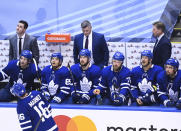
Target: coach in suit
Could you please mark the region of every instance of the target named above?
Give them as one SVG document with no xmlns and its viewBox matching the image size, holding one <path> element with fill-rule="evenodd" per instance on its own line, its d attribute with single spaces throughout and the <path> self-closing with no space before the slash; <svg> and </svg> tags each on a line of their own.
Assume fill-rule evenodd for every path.
<svg viewBox="0 0 181 131">
<path fill-rule="evenodd" d="M 35 37 L 31 36 L 26 33 L 26 29 L 28 28 L 28 23 L 26 21 L 22 20 L 20 20 L 16 28 L 16 34 L 8 37 L 7 39 L 10 41 L 9 52 L 9 60 L 18 59 L 20 55 L 23 50 L 30 50 L 32 53 L 34 59 L 35 57 L 35 59 L 38 64 L 39 60 L 39 50 L 37 40 Z"/>
<path fill-rule="evenodd" d="M 74 46 L 73 50 L 74 60 L 75 63 L 79 63 L 78 55 L 79 53 L 83 48 L 88 49 L 91 51 L 93 58 L 91 62 L 93 64 L 97 65 L 102 68 L 108 65 L 109 55 L 108 47 L 103 34 L 100 34 L 92 31 L 92 27 L 90 22 L 86 20 L 81 23 L 82 33 L 83 31 L 83 33 L 76 35 L 74 39 Z"/>
<path fill-rule="evenodd" d="M 162 22 L 158 21 L 154 23 L 153 24 L 153 31 L 152 29 L 153 34 L 157 39 L 154 46 L 153 53 L 153 64 L 158 65 L 162 67 L 164 67 L 165 62 L 171 57 L 171 53 L 172 47 L 170 41 L 164 34 L 165 29 L 165 25 Z"/>
</svg>

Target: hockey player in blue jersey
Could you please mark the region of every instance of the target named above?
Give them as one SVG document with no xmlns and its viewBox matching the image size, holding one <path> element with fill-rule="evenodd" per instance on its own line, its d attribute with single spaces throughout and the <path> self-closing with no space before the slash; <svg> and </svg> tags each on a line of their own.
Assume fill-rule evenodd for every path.
<svg viewBox="0 0 181 131">
<path fill-rule="evenodd" d="M 24 83 L 26 84 L 26 88 L 27 92 L 32 91 L 30 90 L 34 89 L 34 79 L 38 77 L 38 73 L 40 73 L 40 69 L 38 67 L 38 71 L 36 71 L 36 68 L 34 63 L 32 63 L 32 55 L 31 51 L 27 50 L 23 50 L 21 54 L 19 60 L 14 60 L 10 61 L 6 67 L 0 72 L 0 81 L 8 78 L 9 76 L 9 82 L 4 88 L 0 89 L 0 101 L 10 101 L 14 98 L 13 97 L 9 90 L 11 86 L 13 86 L 14 83 Z"/>
<path fill-rule="evenodd" d="M 112 65 L 109 66 L 104 68 L 102 71 L 101 80 L 98 88 L 94 90 L 94 93 L 97 94 L 101 93 L 102 94 L 106 93 L 106 97 L 102 98 L 104 99 L 104 104 L 122 105 L 126 105 L 128 104 L 130 84 L 130 70 L 126 67 L 123 65 L 124 59 L 124 55 L 120 52 L 116 52 L 113 56 L 112 61 Z M 108 101 L 105 101 L 107 99 Z M 106 98 L 107 97 L 108 97 L 108 99 Z"/>
<path fill-rule="evenodd" d="M 73 103 L 86 104 L 88 103 L 95 104 L 94 99 L 90 100 L 95 96 L 93 93 L 93 89 L 94 89 L 98 86 L 100 74 L 101 74 L 101 70 L 98 66 L 94 65 L 91 65 L 91 54 L 89 50 L 87 49 L 82 49 L 79 54 L 80 63 L 75 65 L 71 66 L 71 70 L 73 75 L 74 83 L 75 81 L 73 88 L 70 89 L 72 89 L 71 92 Z"/>
<path fill-rule="evenodd" d="M 179 62 L 175 59 L 171 58 L 167 60 L 165 64 L 165 70 L 160 73 L 157 78 L 158 88 L 157 92 L 158 94 L 159 99 L 162 104 L 167 107 L 171 107 L 175 106 L 180 109 L 181 109 L 181 70 L 178 70 L 179 66 Z"/>
<path fill-rule="evenodd" d="M 43 93 L 47 100 L 48 100 L 53 103 L 61 103 L 64 99 L 68 98 L 67 97 L 70 93 L 70 88 L 71 84 L 70 73 L 67 67 L 63 66 L 62 67 L 63 57 L 61 54 L 62 53 L 54 53 L 51 55 L 51 59 L 50 61 L 51 65 L 46 66 L 42 71 L 41 76 L 42 80 L 42 84 L 41 89 Z"/>
<path fill-rule="evenodd" d="M 160 66 L 154 65 L 152 63 L 153 54 L 152 53 L 150 50 L 143 50 L 145 51 L 141 52 L 141 65 L 136 67 L 132 69 L 131 76 L 131 93 L 133 98 L 133 102 L 132 105 L 138 105 L 140 106 L 145 105 L 149 105 L 156 104 L 157 100 L 156 93 L 156 78 L 159 73 L 163 70 Z"/>
<path fill-rule="evenodd" d="M 156 104 L 157 100 L 156 93 L 156 78 L 159 73 L 163 70 L 160 66 L 154 65 L 152 63 L 153 54 L 152 53 L 150 50 L 143 50 L 145 51 L 141 52 L 141 65 L 136 67 L 132 69 L 131 76 L 131 93 L 133 98 L 133 102 L 132 105 L 138 105 L 140 106 L 145 105 L 149 105 Z"/>
<path fill-rule="evenodd" d="M 10 88 L 10 90 L 13 95 L 18 97 L 17 110 L 18 117 L 20 124 L 21 127 L 23 131 L 35 131 L 33 130 L 40 131 L 58 131 L 58 128 L 54 121 L 52 117 L 51 111 L 51 107 L 47 100 L 45 99 L 39 91 L 33 91 L 29 93 L 27 93 L 23 84 L 17 83 Z"/>
</svg>

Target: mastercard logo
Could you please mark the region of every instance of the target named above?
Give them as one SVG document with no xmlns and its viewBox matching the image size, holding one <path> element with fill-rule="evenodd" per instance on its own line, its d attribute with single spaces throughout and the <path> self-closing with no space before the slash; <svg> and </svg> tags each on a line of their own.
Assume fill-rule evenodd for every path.
<svg viewBox="0 0 181 131">
<path fill-rule="evenodd" d="M 87 117 L 83 116 L 79 115 L 81 116 L 76 116 L 71 118 L 67 116 L 63 115 L 57 115 L 59 116 L 55 116 L 54 119 L 59 129 L 59 131 L 97 131 L 97 129 L 93 121 Z"/>
</svg>

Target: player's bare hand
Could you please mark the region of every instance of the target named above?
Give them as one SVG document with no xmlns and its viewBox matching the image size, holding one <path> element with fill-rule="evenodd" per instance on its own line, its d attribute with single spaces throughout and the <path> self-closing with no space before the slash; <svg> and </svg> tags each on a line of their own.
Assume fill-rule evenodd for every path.
<svg viewBox="0 0 181 131">
<path fill-rule="evenodd" d="M 139 105 L 143 105 L 143 101 L 142 103 L 141 99 L 137 98 L 136 100 Z"/>
<path fill-rule="evenodd" d="M 100 94 L 100 90 L 98 89 L 96 89 L 92 92 L 97 95 L 98 94 Z"/>
</svg>

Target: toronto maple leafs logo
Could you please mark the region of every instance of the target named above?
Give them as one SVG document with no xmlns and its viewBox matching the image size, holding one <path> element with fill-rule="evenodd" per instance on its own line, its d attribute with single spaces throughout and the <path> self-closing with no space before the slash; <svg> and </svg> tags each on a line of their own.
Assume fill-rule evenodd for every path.
<svg viewBox="0 0 181 131">
<path fill-rule="evenodd" d="M 83 92 L 87 92 L 91 89 L 92 83 L 91 81 L 90 81 L 85 77 L 84 76 L 82 80 L 80 80 L 80 85 L 81 89 Z"/>
<path fill-rule="evenodd" d="M 56 85 L 53 80 L 51 80 L 48 85 L 48 89 L 51 96 L 52 94 L 52 96 L 56 94 L 58 87 L 59 87 L 57 83 Z"/>
<path fill-rule="evenodd" d="M 169 94 L 169 98 L 174 101 L 176 102 L 178 99 L 178 91 L 174 92 L 171 87 L 168 92 Z"/>
<path fill-rule="evenodd" d="M 150 81 L 149 83 L 145 77 L 141 82 L 138 83 L 138 86 L 141 92 L 146 93 L 149 88 L 152 92 L 154 90 Z"/>
</svg>

